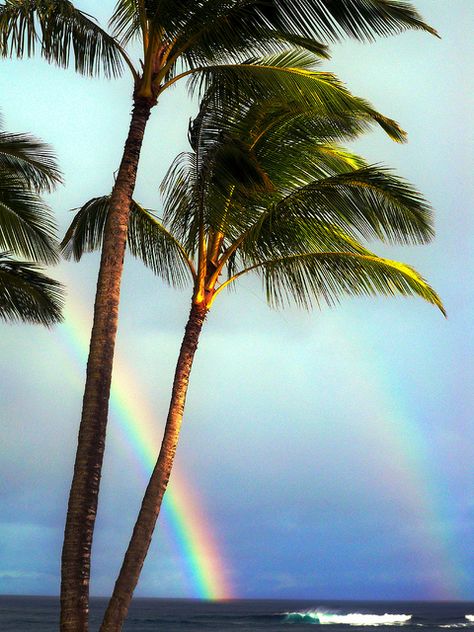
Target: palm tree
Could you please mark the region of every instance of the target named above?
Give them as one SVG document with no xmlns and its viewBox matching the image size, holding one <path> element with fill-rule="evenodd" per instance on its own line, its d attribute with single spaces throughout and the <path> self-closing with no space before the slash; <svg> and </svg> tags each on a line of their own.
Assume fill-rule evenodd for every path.
<svg viewBox="0 0 474 632">
<path fill-rule="evenodd" d="M 213 100 L 206 97 L 188 133 L 192 151 L 177 157 L 162 186 L 165 197 L 163 221 L 133 201 L 129 223 L 128 241 L 130 250 L 169 283 L 180 284 L 188 277 L 192 284 L 191 308 L 176 368 L 170 404 L 162 445 L 101 629 L 105 632 L 120 630 L 142 568 L 171 471 L 181 425 L 191 369 L 203 323 L 216 298 L 242 276 L 254 272 L 261 277 L 268 302 L 277 308 L 291 302 L 306 308 L 324 303 L 333 305 L 344 295 L 418 295 L 443 310 L 440 299 L 415 270 L 404 264 L 381 258 L 364 247 L 359 240 L 377 238 L 388 243 L 424 243 L 433 236 L 430 208 L 414 188 L 382 167 L 367 165 L 364 160 L 339 147 L 337 140 L 354 138 L 368 126 L 368 119 L 349 109 L 346 115 L 328 113 L 317 104 L 289 98 L 242 105 L 232 113 L 228 106 L 218 111 Z M 80 259 L 84 252 L 100 248 L 112 196 L 92 199 L 77 212 L 63 243 L 67 255 Z"/>
<path fill-rule="evenodd" d="M 51 264 L 57 262 L 59 257 L 55 224 L 49 208 L 40 197 L 41 192 L 49 191 L 61 181 L 61 176 L 52 152 L 48 146 L 28 134 L 11 134 L 0 129 L 0 318 L 9 321 L 21 321 L 49 325 L 61 321 L 62 294 L 61 285 L 44 274 L 38 264 Z M 20 261 L 13 257 L 20 257 L 29 261 Z"/>
<path fill-rule="evenodd" d="M 210 79 L 220 86 L 220 99 L 226 90 L 234 95 L 247 90 L 247 81 L 242 81 L 252 67 L 254 94 L 294 86 L 294 75 L 283 68 L 264 68 L 255 63 L 244 63 L 250 56 L 275 53 L 288 43 L 325 55 L 326 48 L 319 41 L 334 41 L 346 36 L 366 41 L 412 28 L 436 34 L 421 18 L 411 4 L 390 0 L 265 0 L 118 0 L 110 22 L 112 34 L 103 29 L 90 17 L 67 0 L 6 0 L 0 7 L 0 55 L 30 56 L 38 49 L 47 61 L 66 67 L 72 59 L 77 71 L 91 76 L 101 72 L 110 77 L 119 75 L 125 65 L 129 69 L 133 83 L 133 107 L 129 130 L 111 197 L 99 271 L 78 445 L 69 500 L 62 559 L 61 624 L 63 630 L 87 630 L 90 558 L 104 448 L 114 349 L 117 328 L 120 287 L 128 221 L 142 143 L 148 119 L 161 94 L 181 79 L 189 77 L 193 88 L 205 88 Z M 140 40 L 142 59 L 134 63 L 125 48 L 132 40 Z"/>
</svg>

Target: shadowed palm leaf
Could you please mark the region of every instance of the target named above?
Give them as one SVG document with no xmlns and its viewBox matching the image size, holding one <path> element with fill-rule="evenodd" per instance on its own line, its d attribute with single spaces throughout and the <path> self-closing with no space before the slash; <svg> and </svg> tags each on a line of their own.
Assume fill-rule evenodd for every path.
<svg viewBox="0 0 474 632">
<path fill-rule="evenodd" d="M 263 8 L 265 14 L 277 27 L 279 23 L 285 26 L 290 25 L 303 33 L 307 33 L 326 41 L 337 41 L 346 36 L 352 37 L 362 41 L 372 41 L 379 36 L 386 36 L 407 29 L 421 29 L 436 35 L 436 31 L 424 23 L 418 12 L 414 9 L 412 4 L 395 0 L 275 0 L 268 9 Z"/>
<path fill-rule="evenodd" d="M 58 184 L 63 181 L 51 148 L 28 134 L 12 134 L 0 131 L 0 170 L 4 173 L 9 173 L 15 176 L 18 180 L 22 179 L 27 186 L 34 189 L 38 192 L 45 191 L 50 191 Z"/>
<path fill-rule="evenodd" d="M 72 3 L 66 0 L 6 0 L 4 5 L 0 7 L 0 56 L 30 57 L 38 52 L 49 62 L 66 68 L 72 62 L 77 72 L 87 75 L 97 75 L 102 71 L 108 78 L 120 75 L 123 69 L 123 53 L 114 38 L 99 26 L 92 17 L 74 7 Z"/>
<path fill-rule="evenodd" d="M 59 257 L 57 248 L 56 233 L 56 227 L 50 209 L 34 191 L 25 187 L 24 174 L 20 174 L 20 179 L 13 176 L 10 170 L 5 174 L 0 167 L 0 249 L 11 252 L 19 256 L 39 262 L 49 264 L 57 262 Z"/>
<path fill-rule="evenodd" d="M 63 293 L 61 284 L 45 275 L 36 264 L 16 261 L 10 258 L 7 253 L 0 253 L 0 318 L 9 321 L 22 321 L 49 326 L 62 320 L 61 310 L 63 303 Z"/>
<path fill-rule="evenodd" d="M 129 219 L 128 240 L 128 245 L 132 255 L 139 258 L 158 275 L 165 279 L 169 283 L 179 287 L 184 285 L 194 270 L 186 253 L 180 244 L 165 228 L 159 220 L 153 213 L 133 201 Z M 85 253 L 100 249 L 102 245 L 106 220 L 110 205 L 110 196 L 105 196 L 98 198 L 93 198 L 79 209 L 75 209 L 76 214 L 62 242 L 61 247 L 66 258 L 73 258 L 78 262 Z"/>
<path fill-rule="evenodd" d="M 46 276 L 32 261 L 49 264 L 57 262 L 59 257 L 56 236 L 56 227 L 50 210 L 38 194 L 43 190 L 50 191 L 62 178 L 54 157 L 49 147 L 28 134 L 11 134 L 1 131 L 0 139 L 0 317 L 6 320 L 15 320 L 50 325 L 61 320 L 62 293 L 60 284 Z M 15 261 L 10 255 L 27 258 L 30 262 Z"/>
</svg>

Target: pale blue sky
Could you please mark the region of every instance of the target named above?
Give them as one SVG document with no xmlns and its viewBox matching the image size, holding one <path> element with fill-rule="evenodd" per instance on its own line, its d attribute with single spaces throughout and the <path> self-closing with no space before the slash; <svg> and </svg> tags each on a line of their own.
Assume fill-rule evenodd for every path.
<svg viewBox="0 0 474 632">
<path fill-rule="evenodd" d="M 426 195 L 436 211 L 437 238 L 429 247 L 389 250 L 371 246 L 416 266 L 441 294 L 449 314 L 447 321 L 433 308 L 417 300 L 347 300 L 337 309 L 311 313 L 271 311 L 265 304 L 258 282 L 245 279 L 234 293 L 222 295 L 206 325 L 195 364 L 178 459 L 180 469 L 196 490 L 220 546 L 236 596 L 332 598 L 474 599 L 473 419 L 473 245 L 472 181 L 473 131 L 472 29 L 474 5 L 470 0 L 416 0 L 415 5 L 442 36 L 441 41 L 416 31 L 366 46 L 351 42 L 333 47 L 333 59 L 324 65 L 385 114 L 397 119 L 409 133 L 409 144 L 397 146 L 378 131 L 357 142 L 357 150 L 371 161 L 392 166 Z M 33 327 L 2 325 L 0 344 L 2 363 L 1 403 L 2 439 L 0 466 L 0 591 L 6 593 L 57 593 L 59 553 L 80 408 L 82 376 L 61 333 Z M 0 105 L 7 130 L 32 132 L 54 145 L 67 183 L 50 197 L 62 232 L 72 217 L 67 210 L 110 190 L 126 132 L 131 105 L 129 77 L 112 82 L 82 78 L 38 60 L 0 61 Z M 166 289 L 138 262 L 126 260 L 118 352 L 141 385 L 159 425 L 165 415 L 172 372 L 188 308 L 188 293 Z M 92 584 L 95 594 L 108 594 L 144 488 L 134 457 L 123 445 L 112 418 L 97 530 Z M 186 148 L 185 130 L 194 109 L 183 86 L 166 95 L 153 114 L 146 137 L 135 198 L 160 211 L 159 183 L 174 155 Z M 144 596 L 185 596 L 194 594 L 166 534 L 157 534 L 137 592 Z M 64 263 L 54 272 L 67 283 L 69 295 L 91 311 L 98 259 L 91 255 L 79 264 Z M 79 7 L 96 15 L 96 2 L 78 2 Z M 110 14 L 113 2 L 101 2 L 101 19 Z"/>
</svg>

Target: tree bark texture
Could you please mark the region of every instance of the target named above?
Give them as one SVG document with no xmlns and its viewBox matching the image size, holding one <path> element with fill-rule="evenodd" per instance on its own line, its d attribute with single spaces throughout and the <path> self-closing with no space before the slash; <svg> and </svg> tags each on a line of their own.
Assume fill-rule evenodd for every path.
<svg viewBox="0 0 474 632">
<path fill-rule="evenodd" d="M 100 632 L 117 632 L 121 630 L 147 553 L 171 472 L 182 421 L 190 374 L 200 334 L 208 309 L 206 305 L 193 303 L 181 347 L 175 373 L 169 410 L 159 456 L 149 482 L 125 557 L 103 620 Z"/>
<path fill-rule="evenodd" d="M 62 632 L 86 632 L 88 628 L 90 561 L 104 450 L 114 350 L 117 327 L 121 280 L 131 202 L 134 189 L 140 152 L 146 125 L 153 105 L 152 100 L 135 98 L 129 131 L 115 184 L 111 196 L 110 210 L 105 230 L 94 310 L 94 318 L 88 359 L 86 381 L 76 457 L 67 513 L 62 554 L 61 581 L 61 619 L 60 628 Z"/>
</svg>

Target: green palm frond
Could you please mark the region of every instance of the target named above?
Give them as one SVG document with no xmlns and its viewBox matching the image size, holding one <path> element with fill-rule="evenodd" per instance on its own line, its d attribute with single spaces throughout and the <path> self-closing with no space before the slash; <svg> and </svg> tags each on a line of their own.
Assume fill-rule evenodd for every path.
<svg viewBox="0 0 474 632">
<path fill-rule="evenodd" d="M 337 41 L 347 36 L 363 41 L 373 41 L 376 37 L 392 35 L 408 29 L 418 29 L 437 35 L 436 31 L 424 22 L 412 3 L 401 0 L 273 0 L 267 3 L 262 3 L 262 11 L 273 27 L 295 30 L 326 42 Z"/>
<path fill-rule="evenodd" d="M 350 234 L 361 236 L 366 239 L 379 239 L 390 243 L 411 244 L 427 243 L 434 235 L 432 224 L 432 209 L 421 194 L 402 178 L 394 175 L 387 169 L 375 165 L 363 168 L 349 171 L 330 177 L 316 180 L 295 190 L 277 204 L 272 213 L 310 217 L 330 222 Z"/>
<path fill-rule="evenodd" d="M 46 264 L 56 263 L 59 257 L 56 240 L 56 226 L 50 209 L 35 192 L 25 187 L 23 177 L 17 178 L 9 172 L 5 173 L 0 170 L 0 250 L 9 251 L 18 256 Z"/>
<path fill-rule="evenodd" d="M 293 194 L 309 185 L 336 175 L 349 172 L 366 167 L 366 163 L 358 156 L 334 144 L 319 143 L 315 140 L 309 139 L 305 141 L 282 143 L 278 145 L 279 134 L 277 137 L 269 139 L 255 151 L 258 157 L 278 191 L 272 202 L 276 203 L 279 198 L 284 198 Z M 284 153 L 280 150 L 284 146 Z"/>
<path fill-rule="evenodd" d="M 284 102 L 281 98 L 268 100 L 249 109 L 242 123 L 243 130 L 252 145 L 259 146 L 269 141 L 278 146 L 306 142 L 310 139 L 314 142 L 320 143 L 345 140 L 352 140 L 368 130 L 372 118 L 367 116 L 362 112 L 349 112 L 332 115 L 321 112 L 319 107 L 288 98 Z"/>
<path fill-rule="evenodd" d="M 116 5 L 112 16 L 109 23 L 113 36 L 119 40 L 122 46 L 126 46 L 128 43 L 146 32 L 146 20 L 145 3 L 141 0 L 119 0 Z"/>
<path fill-rule="evenodd" d="M 21 321 L 49 326 L 55 323 L 61 322 L 64 292 L 61 284 L 45 275 L 35 264 L 16 261 L 10 258 L 7 253 L 0 253 L 0 318 L 6 321 Z"/>
<path fill-rule="evenodd" d="M 251 267 L 266 259 L 278 258 L 307 253 L 341 252 L 348 252 L 362 254 L 369 253 L 358 241 L 343 231 L 339 227 L 321 220 L 307 219 L 295 217 L 290 218 L 271 214 L 262 213 L 261 220 L 241 235 L 239 247 L 236 251 L 236 256 L 229 271 L 229 276 L 233 276 L 239 266 L 245 268 Z"/>
<path fill-rule="evenodd" d="M 68 0 L 6 0 L 0 8 L 0 56 L 5 57 L 14 55 L 20 58 L 34 55 L 37 51 L 49 62 L 68 68 L 71 60 L 77 72 L 86 75 L 97 75 L 102 72 L 108 77 L 117 77 L 122 73 L 125 54 L 114 38 L 99 26 L 90 16 L 74 7 Z"/>
<path fill-rule="evenodd" d="M 292 49 L 278 54 L 251 60 L 243 64 L 209 66 L 191 74 L 189 81 L 190 90 L 201 94 L 206 93 L 209 100 L 222 108 L 235 106 L 235 103 L 247 103 L 279 98 L 282 93 L 290 96 L 293 101 L 302 103 L 309 107 L 318 108 L 321 116 L 337 117 L 351 115 L 358 119 L 377 122 L 394 141 L 403 142 L 406 138 L 406 134 L 395 121 L 375 111 L 369 103 L 351 94 L 333 73 L 313 71 L 314 55 L 307 51 Z"/>
<path fill-rule="evenodd" d="M 62 182 L 62 176 L 51 148 L 29 134 L 15 134 L 0 132 L 0 173 L 10 173 L 23 180 L 26 186 L 31 187 L 38 192 L 45 191 L 51 191 L 58 184 Z"/>
<path fill-rule="evenodd" d="M 129 222 L 128 245 L 132 254 L 143 261 L 146 266 L 150 268 L 167 283 L 176 287 L 184 287 L 195 275 L 194 266 L 185 249 L 172 233 L 168 231 L 155 215 L 150 211 L 134 203 Z"/>
<path fill-rule="evenodd" d="M 232 281 L 244 274 L 253 270 L 262 276 L 268 302 L 276 308 L 292 302 L 303 308 L 310 308 L 314 303 L 319 306 L 323 303 L 332 306 L 338 303 L 343 296 L 418 296 L 439 308 L 442 313 L 446 314 L 440 298 L 416 270 L 405 264 L 378 257 L 372 254 L 360 254 L 352 252 L 327 252 L 323 253 L 304 253 L 262 262 L 247 270 L 243 270 L 235 275 Z"/>
<path fill-rule="evenodd" d="M 311 51 L 317 58 L 328 58 L 328 48 L 320 42 L 296 32 L 272 29 L 259 9 L 259 3 L 254 0 L 239 0 L 234 2 L 211 2 L 193 3 L 187 12 L 186 17 L 179 25 L 179 31 L 170 35 L 173 43 L 170 52 L 170 59 L 175 61 L 179 56 L 188 68 L 194 69 L 211 64 L 243 62 L 251 55 L 265 55 L 277 53 L 290 45 Z M 162 25 L 162 16 L 160 10 L 156 16 Z"/>
<path fill-rule="evenodd" d="M 177 239 L 168 231 L 153 213 L 133 201 L 129 220 L 128 235 L 128 246 L 132 255 L 139 258 L 158 275 L 162 277 L 169 284 L 180 287 L 185 285 L 194 272 L 192 265 L 184 249 Z M 101 249 L 105 226 L 110 206 L 110 195 L 91 199 L 79 209 L 75 209 L 76 214 L 61 243 L 61 248 L 65 257 L 80 260 L 84 253 L 95 251 Z"/>
</svg>

